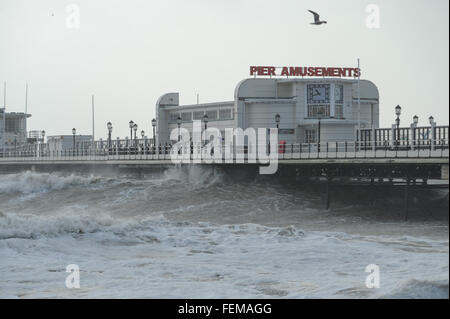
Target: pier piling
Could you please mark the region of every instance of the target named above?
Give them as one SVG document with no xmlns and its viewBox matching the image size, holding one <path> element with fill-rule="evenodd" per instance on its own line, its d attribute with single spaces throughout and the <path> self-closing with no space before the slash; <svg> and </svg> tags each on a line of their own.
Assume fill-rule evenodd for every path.
<svg viewBox="0 0 450 319">
<path fill-rule="evenodd" d="M 410 180 L 408 176 L 406 179 L 406 182 L 404 190 L 404 207 L 405 221 L 409 220 L 408 219 L 409 207 L 409 190 Z"/>
<path fill-rule="evenodd" d="M 329 177 L 327 177 L 326 188 L 326 209 L 329 210 L 330 206 L 330 184 L 331 178 Z"/>
</svg>

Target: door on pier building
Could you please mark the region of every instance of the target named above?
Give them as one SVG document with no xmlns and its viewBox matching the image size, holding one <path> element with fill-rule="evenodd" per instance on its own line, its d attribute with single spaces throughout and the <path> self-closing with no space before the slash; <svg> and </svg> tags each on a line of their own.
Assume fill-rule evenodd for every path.
<svg viewBox="0 0 450 319">
<path fill-rule="evenodd" d="M 311 127 L 305 127 L 304 132 L 304 136 L 303 143 L 307 143 L 308 144 L 313 143 L 317 143 L 318 141 L 318 128 L 313 126 L 309 126 Z"/>
</svg>

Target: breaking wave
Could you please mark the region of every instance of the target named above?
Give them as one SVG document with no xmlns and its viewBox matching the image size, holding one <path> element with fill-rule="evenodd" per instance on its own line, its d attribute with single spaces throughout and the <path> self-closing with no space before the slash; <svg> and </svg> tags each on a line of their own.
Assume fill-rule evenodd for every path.
<svg viewBox="0 0 450 319">
<path fill-rule="evenodd" d="M 0 212 L 0 239 L 8 239 L 17 238 L 28 239 L 49 238 L 68 235 L 74 235 L 87 234 L 101 232 L 109 232 L 114 235 L 121 237 L 125 236 L 129 238 L 135 236 L 139 236 L 145 233 L 152 235 L 160 235 L 164 238 L 168 231 L 183 232 L 187 235 L 191 236 L 197 234 L 222 234 L 227 233 L 236 235 L 259 234 L 266 234 L 272 237 L 283 238 L 299 238 L 305 236 L 305 232 L 292 226 L 282 227 L 269 227 L 253 224 L 231 225 L 216 225 L 204 222 L 198 223 L 170 221 L 161 216 L 157 216 L 150 218 L 141 218 L 140 220 L 125 218 L 114 218 L 105 214 L 95 215 L 66 214 L 57 216 L 49 216 L 27 215 L 8 214 Z M 161 237 L 161 241 L 165 240 Z"/>
<path fill-rule="evenodd" d="M 107 216 L 74 215 L 52 216 L 22 215 L 0 213 L 0 239 L 16 238 L 31 239 L 43 237 L 53 237 L 61 235 L 90 233 L 106 229 L 113 224 L 113 219 Z"/>
<path fill-rule="evenodd" d="M 44 193 L 55 190 L 61 190 L 71 186 L 83 186 L 97 183 L 101 178 L 92 176 L 87 177 L 72 175 L 65 176 L 46 173 L 35 173 L 27 170 L 26 172 L 15 174 L 0 175 L 0 193 L 20 193 L 25 194 Z"/>
<path fill-rule="evenodd" d="M 380 204 L 367 208 L 367 199 L 361 196 L 364 192 L 342 190 L 333 192 L 333 208 L 324 210 L 323 196 L 309 184 L 293 185 L 244 177 L 238 181 L 223 171 L 209 167 L 184 166 L 159 172 L 145 172 L 142 180 L 129 175 L 124 171 L 111 177 L 87 175 L 70 175 L 29 172 L 0 175 L 0 272 L 8 275 L 0 278 L 0 297 L 63 297 L 126 298 L 130 297 L 181 298 L 305 298 L 448 298 L 448 216 L 447 210 L 449 196 L 443 193 L 426 202 L 427 193 L 417 198 L 415 219 L 405 222 Z M 64 267 L 71 263 L 79 264 L 83 272 L 83 288 L 78 291 L 64 289 Z M 373 263 L 380 265 L 382 287 L 378 290 L 365 288 L 366 266 Z M 397 195 L 379 193 L 380 202 L 397 199 Z M 427 212 L 422 206 L 430 210 L 430 217 L 424 221 L 416 216 Z M 115 289 L 105 289 L 105 282 Z"/>
<path fill-rule="evenodd" d="M 164 179 L 167 181 L 176 181 L 186 183 L 193 186 L 209 186 L 224 182 L 225 180 L 225 174 L 219 169 L 215 167 L 187 166 L 185 167 L 180 167 L 170 168 L 164 171 Z"/>
<path fill-rule="evenodd" d="M 449 299 L 449 281 L 432 281 L 411 279 L 401 284 L 391 292 L 381 297 L 383 298 L 404 299 Z"/>
</svg>

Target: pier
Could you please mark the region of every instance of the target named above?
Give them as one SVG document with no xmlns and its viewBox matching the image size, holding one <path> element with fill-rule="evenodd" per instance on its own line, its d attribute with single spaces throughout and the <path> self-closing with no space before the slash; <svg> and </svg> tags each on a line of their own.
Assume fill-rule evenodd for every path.
<svg viewBox="0 0 450 319">
<path fill-rule="evenodd" d="M 403 188 L 404 216 L 408 219 L 409 199 L 411 191 L 418 188 L 448 188 L 448 183 L 429 183 L 430 180 L 448 181 L 449 171 L 449 144 L 448 126 L 443 129 L 439 139 L 412 140 L 408 137 L 399 141 L 389 136 L 377 133 L 378 138 L 373 139 L 374 135 L 363 131 L 358 136 L 364 137 L 355 142 L 336 142 L 289 144 L 280 144 L 276 147 L 278 167 L 276 177 L 302 177 L 316 179 L 325 184 L 324 195 L 325 208 L 329 209 L 331 205 L 331 195 L 333 187 L 344 187 L 354 185 L 374 187 L 388 187 Z M 44 143 L 34 145 L 34 149 L 25 149 L 0 154 L 0 173 L 28 170 L 39 171 L 92 171 L 113 170 L 133 172 L 140 179 L 146 171 L 161 170 L 178 165 L 197 165 L 220 168 L 229 171 L 240 171 L 257 174 L 258 169 L 262 164 L 249 161 L 246 147 L 234 150 L 231 160 L 225 161 L 224 150 L 222 150 L 222 159 L 209 164 L 201 159 L 198 164 L 187 163 L 175 164 L 171 158 L 172 145 L 152 145 L 143 139 L 132 142 L 128 140 L 104 141 L 100 140 L 93 142 L 74 143 L 75 148 L 63 150 L 52 150 Z M 191 145 L 182 150 L 193 159 L 194 147 L 198 147 L 198 155 L 205 155 L 206 147 Z M 242 152 L 242 158 L 238 160 L 238 152 Z"/>
</svg>

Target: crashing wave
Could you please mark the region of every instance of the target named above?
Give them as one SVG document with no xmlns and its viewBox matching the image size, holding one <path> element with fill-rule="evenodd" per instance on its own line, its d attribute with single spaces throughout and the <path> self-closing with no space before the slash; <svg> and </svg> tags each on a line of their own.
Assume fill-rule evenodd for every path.
<svg viewBox="0 0 450 319">
<path fill-rule="evenodd" d="M 28 194 L 45 193 L 51 191 L 64 189 L 70 186 L 81 186 L 93 184 L 99 181 L 100 177 L 89 176 L 91 177 L 85 177 L 73 175 L 64 176 L 46 173 L 38 173 L 27 171 L 26 172 L 15 174 L 0 175 L 0 192 L 7 193 L 19 193 Z"/>
<path fill-rule="evenodd" d="M 381 296 L 381 298 L 404 299 L 449 299 L 449 281 L 431 281 L 411 279 L 401 284 L 395 289 L 391 292 L 385 295 Z"/>
<path fill-rule="evenodd" d="M 16 238 L 33 239 L 43 237 L 54 237 L 66 234 L 79 234 L 96 232 L 111 226 L 113 223 L 113 219 L 103 216 L 94 216 L 84 215 L 74 216 L 70 215 L 57 217 L 53 216 L 21 215 L 0 213 L 0 239 Z"/>
</svg>

